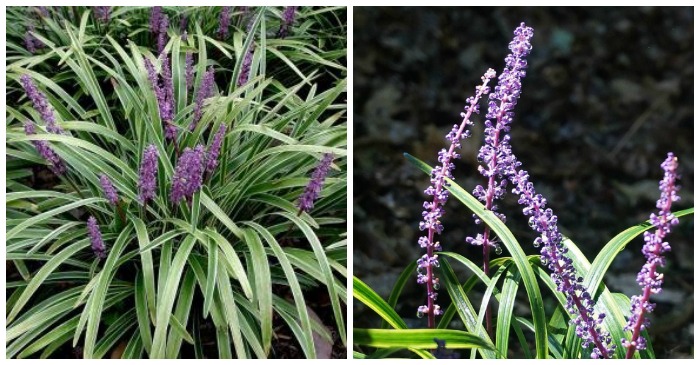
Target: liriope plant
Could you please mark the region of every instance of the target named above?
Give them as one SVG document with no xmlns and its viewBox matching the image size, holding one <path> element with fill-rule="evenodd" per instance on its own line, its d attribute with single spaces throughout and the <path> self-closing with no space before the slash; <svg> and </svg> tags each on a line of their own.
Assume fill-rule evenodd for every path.
<svg viewBox="0 0 700 365">
<path fill-rule="evenodd" d="M 354 358 L 385 358 L 407 349 L 422 358 L 456 358 L 462 349 L 470 349 L 469 358 L 499 359 L 511 357 L 514 351 L 524 357 L 565 359 L 578 358 L 656 358 L 646 330 L 652 324 L 647 317 L 655 308 L 652 295 L 661 292 L 664 275 L 661 268 L 667 263 L 664 254 L 673 247 L 665 239 L 672 227 L 694 212 L 693 208 L 672 212 L 672 204 L 680 200 L 678 181 L 679 160 L 673 153 L 668 153 L 662 164 L 663 178 L 659 184 L 661 194 L 650 220 L 621 232 L 605 244 L 593 261 L 589 261 L 574 242 L 560 233 L 557 216 L 547 205 L 547 199 L 536 191 L 530 176 L 516 156 L 510 139 L 515 107 L 521 95 L 534 30 L 523 23 L 515 30 L 505 68 L 498 76 L 492 92 L 488 85 L 497 75 L 493 69 L 487 70 L 465 108 L 460 125 L 456 124 L 446 136 L 449 146 L 438 153 L 438 165 L 434 168 L 410 155 L 405 155 L 411 163 L 430 176 L 430 184 L 424 193 L 430 197 L 423 205 L 422 219 L 418 228 L 426 234 L 418 239 L 419 247 L 426 252 L 400 274 L 388 299 L 384 299 L 358 278 L 354 277 L 353 296 L 378 314 L 383 320 L 382 328 L 354 328 Z M 465 244 L 482 246 L 482 257 L 467 258 L 460 253 L 443 251 L 437 236 L 444 230 L 441 219 L 445 212 L 445 204 L 452 195 L 472 214 L 476 224 L 485 226 L 479 235 L 465 238 Z M 468 128 L 476 123 L 480 98 L 487 94 L 488 108 L 484 118 L 484 142 L 477 155 L 478 171 L 485 179 L 486 184 L 476 186 L 471 194 L 453 180 L 454 160 L 458 158 L 462 140 L 472 135 Z M 641 253 L 647 260 L 637 277 L 642 292 L 630 298 L 624 294 L 611 292 L 603 280 L 612 262 L 628 243 L 642 234 L 646 243 Z M 532 244 L 540 251 L 539 255 L 527 256 L 523 250 L 524 240 L 518 241 L 506 225 L 506 219 L 519 219 L 523 217 L 508 217 L 497 211 L 497 200 L 503 199 L 508 193 L 515 196 L 530 227 L 538 235 Z M 425 328 L 409 328 L 407 322 L 394 310 L 406 285 L 413 279 L 426 290 L 426 302 L 417 308 L 416 314 Z M 514 310 L 518 292 L 523 286 L 530 309 L 530 316 L 517 315 Z M 482 294 L 481 303 L 473 303 L 468 294 L 477 291 Z M 444 288 L 450 298 L 438 304 L 438 292 Z M 473 273 L 468 279 L 458 277 L 454 268 Z M 545 305 L 545 296 L 554 296 L 555 307 Z M 458 329 L 449 328 L 457 320 L 462 322 Z M 490 258 L 492 250 L 498 257 Z"/>
<path fill-rule="evenodd" d="M 158 11 L 169 19 L 154 37 L 149 28 L 153 10 L 146 7 L 93 8 L 89 7 L 57 7 L 49 8 L 8 8 L 8 24 L 32 24 L 32 28 L 8 27 L 7 58 L 7 205 L 6 258 L 13 274 L 7 277 L 6 358 L 81 356 L 87 358 L 119 357 L 124 358 L 262 358 L 278 356 L 274 329 L 286 326 L 305 357 L 317 357 L 317 341 L 345 343 L 346 269 L 346 149 L 345 8 L 299 8 L 284 40 L 273 38 L 284 19 L 284 8 L 250 8 L 232 11 L 229 37 L 217 39 L 221 8 L 163 8 Z M 328 297 L 330 318 L 325 324 L 310 314 L 317 305 L 319 291 Z M 247 48 L 256 43 L 245 84 L 238 84 Z M 318 34 L 324 34 L 329 41 L 320 45 Z M 24 47 L 28 34 L 34 49 Z M 309 205 L 308 185 L 315 192 Z"/>
</svg>

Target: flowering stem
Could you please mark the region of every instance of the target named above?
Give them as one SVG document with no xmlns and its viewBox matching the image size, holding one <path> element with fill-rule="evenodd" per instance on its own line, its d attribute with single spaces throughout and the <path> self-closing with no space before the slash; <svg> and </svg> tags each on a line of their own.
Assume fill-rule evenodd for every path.
<svg viewBox="0 0 700 365">
<path fill-rule="evenodd" d="M 642 305 L 639 310 L 639 316 L 637 322 L 633 328 L 633 332 L 630 346 L 627 349 L 626 355 L 626 359 L 632 358 L 636 349 L 636 344 L 639 337 L 641 331 L 641 327 L 644 322 L 645 309 Z M 643 290 L 642 302 L 648 302 L 651 292 L 651 288 L 646 286 Z M 655 273 L 655 268 L 653 268 L 651 274 L 654 275 Z"/>
<path fill-rule="evenodd" d="M 631 316 L 624 330 L 632 330 L 632 336 L 630 340 L 622 339 L 623 346 L 627 347 L 626 358 L 632 358 L 635 351 L 645 349 L 647 345 L 645 339 L 640 337 L 641 331 L 650 323 L 644 316 L 654 310 L 655 304 L 648 302 L 651 294 L 660 292 L 663 281 L 663 274 L 657 273 L 657 267 L 666 265 L 662 253 L 670 251 L 671 247 L 664 239 L 673 225 L 678 224 L 678 220 L 670 211 L 672 202 L 681 199 L 677 194 L 678 187 L 676 185 L 678 162 L 673 153 L 668 153 L 668 157 L 661 165 L 665 172 L 664 177 L 660 184 L 661 196 L 656 205 L 660 210 L 658 215 L 652 214 L 650 220 L 657 229 L 654 233 L 644 232 L 645 245 L 642 251 L 647 259 L 645 264 L 637 277 L 637 281 L 643 289 L 642 296 L 633 296 L 631 300 Z"/>
<path fill-rule="evenodd" d="M 564 283 L 564 287 L 572 287 L 573 283 L 569 280 L 569 276 L 565 275 L 563 266 L 561 265 L 557 250 L 551 250 L 551 260 L 554 264 L 554 267 L 559 277 Z M 608 349 L 603 344 L 598 333 L 593 326 L 588 326 L 588 333 L 590 334 L 595 347 L 598 348 L 601 353 L 603 358 L 609 358 Z M 587 309 L 583 304 L 579 295 L 574 292 L 572 298 L 580 316 L 584 323 L 588 323 L 592 320 L 588 315 Z M 543 230 L 547 229 L 547 222 L 542 217 L 536 221 Z M 536 204 L 534 208 L 535 213 L 534 216 L 538 216 L 540 209 Z M 546 249 L 546 245 L 543 249 Z"/>
<path fill-rule="evenodd" d="M 428 224 L 427 246 L 426 244 L 427 255 L 426 276 L 427 280 L 425 284 L 427 292 L 427 304 L 428 328 L 435 328 L 435 305 L 434 301 L 435 293 L 433 267 L 430 261 L 434 254 L 434 238 L 437 231 L 437 225 L 438 224 Z M 434 189 L 433 200 L 429 210 L 431 215 L 438 215 L 444 201 L 441 201 L 441 193 L 444 187 L 445 181 L 445 177 L 448 175 L 451 164 L 451 157 L 454 156 L 458 144 L 453 142 L 450 146 L 449 150 L 443 156 L 442 166 L 437 177 Z M 487 84 L 496 73 L 490 69 L 482 79 L 484 83 L 479 87 L 477 92 L 463 116 L 463 119 L 454 136 L 458 140 L 464 133 L 467 125 L 471 124 L 470 119 L 471 115 L 477 108 L 478 102 L 481 96 L 488 92 Z"/>
</svg>

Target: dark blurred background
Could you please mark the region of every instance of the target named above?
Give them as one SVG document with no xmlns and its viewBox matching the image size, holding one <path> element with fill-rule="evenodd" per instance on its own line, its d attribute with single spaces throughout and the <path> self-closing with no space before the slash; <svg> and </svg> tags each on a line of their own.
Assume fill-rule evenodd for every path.
<svg viewBox="0 0 700 365">
<path fill-rule="evenodd" d="M 592 260 L 603 245 L 620 231 L 647 220 L 659 196 L 658 183 L 663 175 L 660 165 L 670 150 L 678 156 L 681 168 L 681 201 L 673 206 L 674 210 L 693 206 L 693 9 L 689 7 L 601 8 L 378 8 L 354 7 L 354 274 L 387 298 L 400 271 L 423 254 L 417 243 L 422 207 L 429 178 L 407 162 L 402 153 L 407 152 L 433 165 L 437 163 L 437 152 L 446 145 L 444 135 L 462 119 L 458 116 L 485 70 L 490 67 L 501 73 L 514 29 L 523 21 L 535 30 L 528 68 L 511 133 L 513 150 L 559 219 L 560 229 Z M 657 358 L 693 357 L 693 217 L 683 219 L 668 238 L 673 251 L 669 253 L 663 292 L 651 298 L 658 303 L 651 326 Z M 456 250 L 480 264 L 481 252 L 463 242 L 465 237 L 484 230 L 474 225 L 469 211 L 452 198 L 447 204 L 440 241 L 447 250 Z M 604 281 L 612 290 L 631 295 L 641 292 L 634 279 L 645 260 L 640 251 L 644 240 L 639 236 L 619 255 Z M 475 118 L 474 137 L 463 143 L 462 158 L 456 162 L 455 180 L 468 191 L 486 180 L 477 172 L 476 155 L 483 138 L 483 113 Z M 499 205 L 508 218 L 507 224 L 529 254 L 537 253 L 531 244 L 535 237 L 512 195 Z M 397 309 L 413 327 L 423 327 L 425 320 L 415 318 L 416 307 L 423 303 L 425 295 L 411 278 Z M 377 316 L 354 301 L 355 327 L 377 326 L 380 322 Z M 529 314 L 528 303 L 522 302 L 515 308 Z M 441 290 L 439 303 L 449 303 L 448 294 Z"/>
</svg>

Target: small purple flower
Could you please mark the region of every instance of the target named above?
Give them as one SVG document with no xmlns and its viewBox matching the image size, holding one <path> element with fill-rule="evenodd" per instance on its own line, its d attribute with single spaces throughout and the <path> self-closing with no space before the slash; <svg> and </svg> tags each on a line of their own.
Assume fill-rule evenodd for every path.
<svg viewBox="0 0 700 365">
<path fill-rule="evenodd" d="M 541 235 L 534 240 L 534 247 L 542 247 L 540 252 L 542 264 L 548 267 L 558 291 L 564 294 L 567 301 L 565 307 L 572 318 L 571 322 L 576 328 L 575 334 L 582 339 L 582 347 L 587 348 L 593 345 L 591 358 L 609 358 L 615 350 L 610 334 L 600 328 L 605 316 L 603 313 L 596 315 L 594 311 L 595 303 L 573 265 L 573 260 L 566 256 L 568 249 L 562 244 L 563 236 L 559 233 L 557 223 L 558 219 L 551 209 L 546 207 L 547 200 L 535 191 L 533 183 L 529 181 L 529 174 L 524 169 L 520 169 L 521 164 L 513 154 L 509 144 L 510 123 L 513 119 L 513 109 L 521 92 L 520 79 L 525 76 L 526 61 L 522 59 L 532 49 L 529 40 L 532 36 L 532 29 L 522 23 L 515 31 L 516 36 L 509 46 L 512 52 L 506 59 L 506 67 L 499 77 L 499 82 L 490 96 L 489 108 L 486 125 L 486 142 L 479 154 L 479 161 L 487 163 L 487 168 L 480 167 L 479 171 L 485 176 L 494 181 L 493 190 L 479 187 L 473 193 L 482 201 L 488 201 L 490 190 L 493 197 L 502 195 L 506 185 L 505 177 L 515 186 L 511 192 L 520 196 L 518 202 L 523 208 L 523 214 L 529 217 L 529 226 Z M 486 238 L 480 235 L 472 243 L 486 242 Z"/>
<path fill-rule="evenodd" d="M 41 140 L 33 140 L 32 143 L 35 147 L 39 154 L 43 158 L 50 164 L 50 168 L 55 175 L 60 175 L 65 174 L 66 168 L 63 162 L 53 149 L 49 145 L 47 141 Z M 25 134 L 28 135 L 32 135 L 36 134 L 35 128 L 34 124 L 30 122 L 26 122 L 24 126 Z"/>
<path fill-rule="evenodd" d="M 595 315 L 594 310 L 595 303 L 573 265 L 573 260 L 564 255 L 569 251 L 562 243 L 563 238 L 557 227 L 557 217 L 550 208 L 546 208 L 546 199 L 535 191 L 534 186 L 529 180 L 529 174 L 521 169 L 509 178 L 515 186 L 512 193 L 520 195 L 518 203 L 524 207 L 523 212 L 525 216 L 530 216 L 529 221 L 530 227 L 542 235 L 534 240 L 534 247 L 541 247 L 541 262 L 549 268 L 553 280 L 558 290 L 566 296 L 566 310 L 575 318 L 570 321 L 576 326 L 576 335 L 582 339 L 582 346 L 587 349 L 592 343 L 594 347 L 591 354 L 591 358 L 609 358 L 614 351 L 615 347 L 609 334 L 600 328 L 605 316 L 603 313 Z M 516 160 L 513 165 L 516 170 L 522 164 Z"/>
<path fill-rule="evenodd" d="M 215 135 L 211 145 L 207 150 L 206 161 L 206 172 L 210 174 L 213 173 L 218 164 L 218 158 L 226 130 L 226 125 L 221 123 L 219 130 Z"/>
<path fill-rule="evenodd" d="M 165 47 L 168 28 L 169 24 L 169 20 L 168 15 L 161 15 L 158 30 L 157 44 L 157 48 L 158 54 L 162 53 Z"/>
<path fill-rule="evenodd" d="M 642 296 L 636 295 L 631 298 L 631 316 L 624 329 L 632 331 L 631 340 L 622 339 L 622 345 L 627 348 L 626 358 L 631 358 L 636 350 L 646 349 L 646 340 L 640 336 L 641 331 L 648 327 L 650 322 L 646 316 L 654 310 L 656 304 L 649 302 L 650 295 L 662 292 L 661 286 L 663 282 L 663 274 L 658 272 L 656 268 L 665 266 L 665 259 L 662 254 L 671 250 L 669 243 L 664 241 L 666 235 L 671 232 L 671 227 L 678 224 L 678 220 L 670 210 L 672 203 L 679 200 L 678 191 L 678 186 L 676 186 L 678 162 L 673 153 L 669 153 L 666 159 L 661 165 L 664 171 L 664 177 L 659 184 L 661 195 L 656 206 L 659 210 L 658 215 L 652 213 L 649 220 L 656 228 L 654 234 L 648 231 L 644 232 L 644 238 L 645 244 L 642 251 L 647 260 L 637 276 L 637 282 L 642 288 Z"/>
<path fill-rule="evenodd" d="M 102 259 L 106 257 L 106 248 L 98 225 L 96 220 L 92 215 L 88 219 L 87 224 L 88 234 L 90 238 L 92 249 L 95 255 L 98 259 Z"/>
<path fill-rule="evenodd" d="M 43 42 L 42 42 L 33 35 L 33 32 L 35 32 L 35 25 L 30 22 L 27 26 L 27 30 L 26 30 L 24 39 L 26 48 L 30 53 L 34 54 L 39 48 L 43 48 L 44 46 Z"/>
<path fill-rule="evenodd" d="M 189 130 L 192 131 L 195 129 L 197 124 L 200 120 L 203 114 L 203 107 L 204 99 L 211 97 L 213 92 L 214 84 L 214 70 L 211 66 L 205 73 L 196 96 L 194 112 L 192 121 L 189 126 Z"/>
<path fill-rule="evenodd" d="M 217 32 L 220 39 L 225 39 L 228 37 L 231 18 L 230 15 L 231 7 L 227 6 L 223 6 L 221 10 L 219 20 L 219 27 Z"/>
<path fill-rule="evenodd" d="M 49 103 L 46 97 L 36 86 L 29 75 L 24 74 L 20 77 L 20 81 L 27 95 L 32 102 L 35 110 L 39 113 L 46 124 L 46 129 L 51 133 L 59 134 L 63 132 L 63 130 L 56 122 L 53 109 Z"/>
<path fill-rule="evenodd" d="M 157 185 L 156 184 L 158 165 L 158 151 L 155 145 L 150 144 L 144 151 L 139 172 L 138 190 L 139 192 L 139 202 L 143 205 L 147 204 L 148 200 L 154 198 Z"/>
<path fill-rule="evenodd" d="M 111 7 L 107 6 L 94 6 L 93 8 L 96 19 L 104 23 L 108 23 L 110 19 L 110 11 Z"/>
<path fill-rule="evenodd" d="M 417 280 L 418 284 L 426 286 L 427 296 L 427 305 L 420 306 L 417 311 L 418 317 L 428 314 L 428 328 L 434 328 L 434 317 L 443 313 L 439 306 L 435 302 L 437 295 L 437 289 L 439 285 L 439 279 L 434 275 L 433 268 L 438 265 L 437 256 L 433 252 L 441 250 L 440 243 L 435 241 L 435 236 L 441 233 L 443 229 L 440 219 L 444 213 L 443 207 L 449 197 L 449 193 L 445 187 L 450 186 L 446 179 L 452 177 L 451 172 L 455 167 L 452 161 L 461 157 L 456 151 L 461 148 L 461 140 L 470 137 L 470 132 L 466 127 L 474 124 L 470 119 L 473 113 L 479 113 L 478 102 L 481 97 L 489 92 L 488 82 L 497 75 L 493 69 L 488 69 L 481 79 L 482 85 L 477 86 L 475 96 L 466 99 L 465 112 L 461 113 L 462 121 L 460 125 L 454 125 L 451 131 L 445 136 L 450 143 L 450 148 L 440 150 L 438 160 L 440 164 L 431 171 L 431 185 L 425 190 L 425 194 L 433 197 L 432 201 L 427 201 L 423 203 L 424 210 L 422 214 L 423 218 L 419 225 L 420 231 L 427 230 L 427 235 L 419 238 L 418 242 L 421 247 L 426 249 L 426 253 L 418 261 L 418 271 Z"/>
<path fill-rule="evenodd" d="M 118 205 L 119 198 L 116 190 L 112 183 L 109 179 L 107 175 L 101 173 L 100 179 L 100 183 L 102 187 L 105 196 L 110 203 L 110 204 L 114 205 Z"/>
<path fill-rule="evenodd" d="M 161 108 L 162 112 L 162 116 L 165 121 L 170 121 L 174 120 L 175 105 L 174 98 L 174 85 L 173 85 L 171 68 L 169 58 L 167 54 L 162 54 L 161 57 L 162 84 L 163 100 L 164 102 Z"/>
<path fill-rule="evenodd" d="M 47 17 L 49 16 L 49 12 L 47 7 L 45 6 L 37 6 L 36 8 L 39 15 L 43 17 Z"/>
<path fill-rule="evenodd" d="M 185 62 L 185 67 L 186 85 L 186 89 L 189 90 L 193 87 L 194 76 L 193 59 L 193 54 L 192 52 L 188 52 L 186 53 Z"/>
<path fill-rule="evenodd" d="M 239 87 L 244 85 L 248 82 L 251 70 L 252 63 L 255 46 L 252 42 L 245 55 L 240 71 L 238 82 Z"/>
<path fill-rule="evenodd" d="M 151 10 L 150 20 L 149 25 L 150 32 L 155 35 L 159 33 L 159 31 L 161 24 L 162 11 L 162 7 L 158 6 L 154 6 Z"/>
<path fill-rule="evenodd" d="M 297 6 L 289 6 L 285 8 L 282 17 L 282 22 L 279 29 L 277 33 L 277 37 L 281 39 L 285 38 L 289 34 L 295 19 L 295 13 Z"/>
<path fill-rule="evenodd" d="M 190 204 L 193 196 L 201 187 L 203 179 L 204 165 L 204 146 L 200 144 L 196 146 L 194 150 L 188 147 L 183 152 L 178 161 L 172 183 L 170 199 L 172 203 L 176 204 L 184 198 Z"/>
<path fill-rule="evenodd" d="M 319 197 L 324 181 L 330 169 L 331 164 L 334 158 L 333 153 L 325 153 L 321 161 L 312 174 L 312 176 L 303 193 L 300 197 L 298 204 L 300 211 L 309 212 L 313 209 L 315 200 Z"/>
<path fill-rule="evenodd" d="M 32 35 L 30 30 L 26 31 L 24 40 L 25 42 L 25 47 L 29 52 L 33 54 L 36 53 L 36 48 L 34 43 L 35 37 Z"/>
<path fill-rule="evenodd" d="M 509 46 L 512 53 L 506 57 L 506 67 L 499 76 L 497 85 L 489 96 L 488 111 L 485 123 L 485 141 L 477 156 L 477 160 L 486 166 L 478 165 L 478 171 L 489 180 L 487 186 L 477 185 L 473 192 L 474 196 L 484 204 L 486 209 L 491 211 L 500 219 L 505 222 L 505 216 L 497 211 L 495 201 L 503 198 L 506 193 L 507 177 L 514 174 L 514 157 L 511 151 L 509 131 L 513 116 L 513 110 L 521 93 L 521 78 L 525 76 L 525 70 L 527 63 L 524 58 L 529 54 L 532 47 L 530 41 L 533 35 L 533 29 L 522 23 L 514 32 L 515 36 Z M 489 249 L 493 246 L 498 254 L 501 249 L 490 237 L 490 229 L 486 227 L 483 235 L 479 234 L 476 238 L 467 237 L 466 242 L 471 244 L 484 246 L 485 271 L 487 271 Z M 481 224 L 480 218 L 474 216 L 477 225 Z"/>
<path fill-rule="evenodd" d="M 174 89 L 172 81 L 172 76 L 168 56 L 164 53 L 161 57 L 161 68 L 162 74 L 159 78 L 154 66 L 148 58 L 144 60 L 145 66 L 149 80 L 155 93 L 158 104 L 160 116 L 164 126 L 166 139 L 175 141 L 177 137 L 177 127 L 173 124 L 174 112 Z"/>
</svg>

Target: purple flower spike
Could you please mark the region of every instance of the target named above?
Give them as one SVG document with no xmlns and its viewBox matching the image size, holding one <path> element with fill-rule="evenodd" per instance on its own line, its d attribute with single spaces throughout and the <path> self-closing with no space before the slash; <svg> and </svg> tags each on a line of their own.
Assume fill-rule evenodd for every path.
<svg viewBox="0 0 700 365">
<path fill-rule="evenodd" d="M 513 111 L 521 92 L 521 78 L 525 76 L 525 70 L 527 63 L 524 58 L 529 54 L 531 47 L 530 41 L 533 35 L 533 29 L 521 23 L 520 27 L 516 28 L 514 37 L 509 46 L 512 53 L 506 57 L 506 67 L 499 76 L 497 85 L 489 96 L 488 111 L 485 123 L 485 140 L 476 158 L 481 163 L 477 169 L 488 181 L 487 186 L 477 185 L 473 192 L 474 196 L 484 204 L 486 210 L 492 211 L 499 219 L 505 222 L 505 215 L 497 212 L 496 201 L 503 198 L 506 194 L 507 176 L 514 174 L 511 148 L 509 143 L 510 137 L 508 133 L 512 119 Z M 486 225 L 483 232 L 474 237 L 466 237 L 466 243 L 482 246 L 483 263 L 482 267 L 485 274 L 489 276 L 489 261 L 490 251 L 493 247 L 497 255 L 501 253 L 501 248 L 491 236 L 490 228 Z M 491 307 L 486 307 L 485 324 L 487 332 L 492 335 L 492 322 Z M 481 221 L 475 213 L 474 218 L 477 225 L 481 225 Z"/>
<path fill-rule="evenodd" d="M 47 7 L 45 6 L 37 6 L 37 12 L 43 17 L 47 17 L 49 16 L 49 12 Z"/>
<path fill-rule="evenodd" d="M 60 158 L 55 152 L 49 145 L 47 141 L 41 140 L 33 140 L 32 143 L 38 151 L 39 155 L 47 161 L 50 165 L 50 169 L 57 175 L 61 175 L 65 173 L 66 168 L 63 162 Z M 36 134 L 34 123 L 28 122 L 24 124 L 25 135 L 32 135 Z"/>
<path fill-rule="evenodd" d="M 298 204 L 300 211 L 309 212 L 313 209 L 315 200 L 319 197 L 324 181 L 330 169 L 331 164 L 334 158 L 333 153 L 325 153 L 321 161 L 312 174 L 312 176 L 302 195 L 300 196 Z"/>
<path fill-rule="evenodd" d="M 105 196 L 109 202 L 113 205 L 118 205 L 119 198 L 116 190 L 112 183 L 109 179 L 106 174 L 101 174 L 100 179 L 100 183 L 102 187 Z"/>
<path fill-rule="evenodd" d="M 221 10 L 219 19 L 219 23 L 218 34 L 220 39 L 225 39 L 228 37 L 231 18 L 230 15 L 231 7 L 227 6 L 223 6 Z"/>
<path fill-rule="evenodd" d="M 185 67 L 186 85 L 186 89 L 189 90 L 193 87 L 194 76 L 193 59 L 193 54 L 192 52 L 188 52 L 186 53 L 185 62 Z"/>
<path fill-rule="evenodd" d="M 240 72 L 238 82 L 239 87 L 244 85 L 248 82 L 251 70 L 252 63 L 255 46 L 252 42 L 245 55 L 244 61 L 243 61 Z"/>
<path fill-rule="evenodd" d="M 295 13 L 297 6 L 289 6 L 285 8 L 282 17 L 282 22 L 279 29 L 277 33 L 277 37 L 281 39 L 285 38 L 289 34 L 295 19 Z"/>
<path fill-rule="evenodd" d="M 162 7 L 158 6 L 154 6 L 151 10 L 150 20 L 149 25 L 150 32 L 155 35 L 159 33 L 159 31 L 161 23 L 162 11 Z"/>
<path fill-rule="evenodd" d="M 89 235 L 93 252 L 98 259 L 102 259 L 106 257 L 106 248 L 98 225 L 96 219 L 92 216 L 90 216 L 87 222 L 88 235 Z"/>
<path fill-rule="evenodd" d="M 168 140 L 175 141 L 177 137 L 177 127 L 173 124 L 174 112 L 174 89 L 172 81 L 172 77 L 168 55 L 163 53 L 161 57 L 162 69 L 161 67 L 162 74 L 159 78 L 154 66 L 148 58 L 144 60 L 145 66 L 149 80 L 155 93 L 158 104 L 161 119 L 164 124 L 165 135 Z"/>
<path fill-rule="evenodd" d="M 34 54 L 39 48 L 43 48 L 44 46 L 43 42 L 42 42 L 33 35 L 33 32 L 35 32 L 35 25 L 30 22 L 27 27 L 24 40 L 26 49 L 31 53 Z"/>
<path fill-rule="evenodd" d="M 174 85 L 173 85 L 171 69 L 169 58 L 166 53 L 161 55 L 162 65 L 162 83 L 163 87 L 162 89 L 164 100 L 163 106 L 161 107 L 162 113 L 161 111 L 162 118 L 166 121 L 171 122 L 174 118 L 175 105 L 174 98 Z"/>
<path fill-rule="evenodd" d="M 512 53 L 506 57 L 506 67 L 499 76 L 497 85 L 489 96 L 488 111 L 485 123 L 485 143 L 480 149 L 476 159 L 486 166 L 479 166 L 478 171 L 489 180 L 486 188 L 481 185 L 476 186 L 473 195 L 484 204 L 486 209 L 491 211 L 504 222 L 506 217 L 497 211 L 495 201 L 503 198 L 506 192 L 507 177 L 514 174 L 514 157 L 511 151 L 509 131 L 513 116 L 513 110 L 521 93 L 521 78 L 525 76 L 525 70 L 527 63 L 524 59 L 529 53 L 531 49 L 530 39 L 533 35 L 533 29 L 522 24 L 516 29 L 514 38 L 509 47 Z M 479 234 L 476 238 L 466 237 L 467 243 L 484 246 L 484 270 L 488 275 L 488 255 L 491 247 L 495 248 L 496 252 L 500 254 L 500 248 L 490 237 L 490 231 L 487 226 L 483 235 Z M 477 225 L 482 223 L 475 214 L 474 217 Z"/>
<path fill-rule="evenodd" d="M 173 180 L 170 198 L 172 203 L 176 204 L 184 198 L 191 205 L 192 197 L 201 187 L 203 179 L 204 165 L 204 145 L 197 145 L 194 150 L 188 147 L 183 152 L 178 161 Z"/>
<path fill-rule="evenodd" d="M 435 316 L 442 314 L 441 307 L 435 303 L 440 280 L 434 276 L 433 268 L 438 265 L 437 256 L 433 252 L 441 250 L 440 243 L 435 241 L 435 235 L 440 234 L 443 228 L 439 220 L 444 213 L 443 207 L 449 196 L 449 192 L 444 188 L 450 185 L 445 179 L 452 178 L 451 172 L 455 167 L 451 160 L 461 158 L 456 150 L 461 149 L 461 140 L 469 137 L 470 133 L 466 126 L 474 125 L 470 119 L 472 114 L 479 112 L 478 105 L 479 99 L 490 91 L 487 83 L 497 75 L 493 69 L 488 69 L 481 79 L 482 85 L 477 86 L 475 96 L 466 99 L 465 112 L 461 113 L 462 121 L 460 125 L 454 125 L 451 131 L 445 136 L 450 143 L 449 149 L 442 149 L 439 153 L 438 161 L 442 164 L 434 168 L 431 173 L 431 185 L 425 190 L 425 194 L 433 197 L 432 201 L 424 202 L 423 220 L 419 224 L 420 231 L 427 230 L 428 234 L 419 238 L 418 242 L 421 248 L 425 248 L 427 252 L 418 261 L 418 284 L 425 285 L 427 292 L 427 305 L 420 306 L 417 311 L 418 317 L 428 314 L 428 328 L 435 328 Z"/>
<path fill-rule="evenodd" d="M 662 254 L 671 250 L 669 243 L 664 241 L 666 235 L 671 232 L 671 227 L 680 223 L 670 210 L 672 203 L 679 200 L 678 191 L 678 186 L 676 186 L 678 162 L 673 153 L 668 153 L 667 159 L 661 165 L 664 171 L 664 177 L 659 184 L 661 195 L 656 205 L 659 210 L 658 215 L 651 214 L 650 221 L 656 228 L 654 234 L 648 231 L 644 232 L 644 238 L 645 244 L 642 251 L 647 260 L 637 277 L 637 282 L 642 288 L 642 296 L 636 295 L 631 298 L 631 315 L 625 329 L 633 332 L 630 340 L 622 339 L 622 345 L 627 348 L 626 358 L 632 358 L 636 350 L 646 349 L 646 340 L 640 336 L 641 331 L 649 326 L 649 318 L 644 318 L 654 310 L 656 304 L 649 302 L 650 295 L 661 293 L 661 286 L 663 282 L 663 274 L 658 272 L 656 268 L 665 266 L 665 259 Z"/>
<path fill-rule="evenodd" d="M 512 193 L 520 195 L 518 203 L 524 207 L 523 212 L 525 216 L 530 216 L 529 221 L 530 227 L 541 235 L 534 240 L 534 247 L 541 247 L 541 262 L 549 268 L 553 280 L 558 290 L 566 296 L 566 310 L 573 316 L 571 323 L 576 326 L 576 335 L 582 339 L 582 346 L 587 349 L 591 344 L 594 345 L 591 355 L 592 358 L 608 358 L 613 354 L 615 347 L 609 334 L 600 328 L 605 316 L 604 314 L 595 315 L 594 310 L 595 302 L 582 282 L 583 278 L 578 276 L 571 259 L 564 255 L 569 251 L 562 243 L 563 238 L 557 228 L 557 217 L 550 208 L 546 208 L 546 199 L 535 191 L 534 186 L 529 180 L 529 174 L 521 169 L 509 178 L 515 186 Z M 512 167 L 516 169 L 522 164 L 515 160 Z"/>
<path fill-rule="evenodd" d="M 189 126 L 189 130 L 192 131 L 195 129 L 197 124 L 200 120 L 203 114 L 203 107 L 204 99 L 211 97 L 213 92 L 214 84 L 214 71 L 212 66 L 205 72 L 200 86 L 196 97 L 195 104 L 193 119 Z"/>
<path fill-rule="evenodd" d="M 36 86 L 29 75 L 24 74 L 20 77 L 20 81 L 27 95 L 32 102 L 35 110 L 39 113 L 46 124 L 46 129 L 51 133 L 59 134 L 64 132 L 63 130 L 56 122 L 53 109 L 49 103 L 46 97 Z"/>
<path fill-rule="evenodd" d="M 206 161 L 206 172 L 210 174 L 213 173 L 218 164 L 218 158 L 226 130 L 226 125 L 221 123 L 219 130 L 215 135 L 211 145 L 207 150 Z"/>
<path fill-rule="evenodd" d="M 161 54 L 163 52 L 166 42 L 167 33 L 169 25 L 169 20 L 167 15 L 161 15 L 158 29 L 157 46 L 158 54 Z"/>
<path fill-rule="evenodd" d="M 147 204 L 148 200 L 154 198 L 157 185 L 156 184 L 158 165 L 158 151 L 155 145 L 151 144 L 144 151 L 139 173 L 138 189 L 139 193 L 139 202 L 143 205 Z"/>
<path fill-rule="evenodd" d="M 110 11 L 111 7 L 107 6 L 94 6 L 93 8 L 96 19 L 99 20 L 104 23 L 108 23 L 110 19 Z"/>
<path fill-rule="evenodd" d="M 26 31 L 24 40 L 25 42 L 25 47 L 29 52 L 33 54 L 36 53 L 36 48 L 34 43 L 35 39 L 36 38 L 32 35 L 30 29 Z"/>
</svg>

